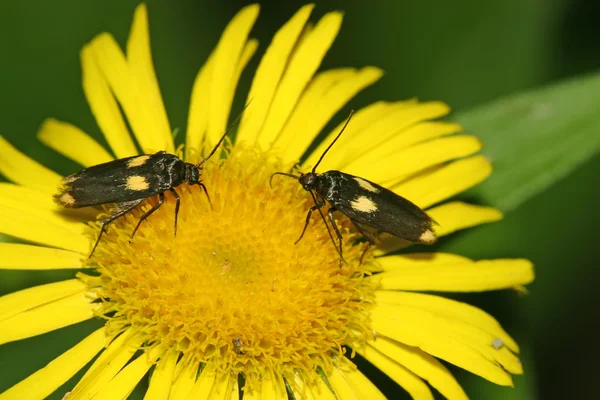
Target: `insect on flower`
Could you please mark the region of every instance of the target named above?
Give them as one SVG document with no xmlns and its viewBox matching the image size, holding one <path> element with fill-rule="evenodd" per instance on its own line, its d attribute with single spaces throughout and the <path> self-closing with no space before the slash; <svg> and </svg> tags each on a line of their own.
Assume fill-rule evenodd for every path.
<svg viewBox="0 0 600 400">
<path fill-rule="evenodd" d="M 141 216 L 131 235 L 132 239 L 143 221 L 163 205 L 166 191 L 170 191 L 176 199 L 175 210 L 174 232 L 176 236 L 178 215 L 180 206 L 180 197 L 174 188 L 184 183 L 201 186 L 212 207 L 206 186 L 201 181 L 201 167 L 216 151 L 232 128 L 238 121 L 242 114 L 240 114 L 205 158 L 196 164 L 185 162 L 175 155 L 160 151 L 154 154 L 139 155 L 120 159 L 86 168 L 64 178 L 61 182 L 58 193 L 53 196 L 56 203 L 68 208 L 78 208 L 113 203 L 117 203 L 117 208 L 111 212 L 110 216 L 101 221 L 101 230 L 89 256 L 92 256 L 103 234 L 107 229 L 110 223 L 130 212 L 142 202 L 151 196 L 158 195 L 159 199 L 156 204 Z"/>
<path fill-rule="evenodd" d="M 415 243 L 426 244 L 431 244 L 437 241 L 431 226 L 436 222 L 416 205 L 403 197 L 381 186 L 366 179 L 335 170 L 328 171 L 320 174 L 316 173 L 316 169 L 327 153 L 343 133 L 353 115 L 352 111 L 339 133 L 323 153 L 310 172 L 297 175 L 281 172 L 274 173 L 271 178 L 275 175 L 282 175 L 291 177 L 298 180 L 302 187 L 311 194 L 314 204 L 308 211 L 303 231 L 296 243 L 300 241 L 305 233 L 313 212 L 317 210 L 326 225 L 326 220 L 321 208 L 329 201 L 330 207 L 326 213 L 340 243 L 336 248 L 340 256 L 340 262 L 343 262 L 342 247 L 342 235 L 333 217 L 333 212 L 338 211 L 350 218 L 355 227 L 367 240 L 371 244 L 375 244 L 378 232 L 384 232 Z M 336 245 L 333 237 L 330 232 L 331 241 Z"/>
</svg>

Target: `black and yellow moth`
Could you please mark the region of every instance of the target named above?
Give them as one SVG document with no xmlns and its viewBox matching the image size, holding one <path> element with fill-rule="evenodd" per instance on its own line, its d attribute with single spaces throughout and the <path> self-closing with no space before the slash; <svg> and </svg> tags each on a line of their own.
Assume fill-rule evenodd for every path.
<svg viewBox="0 0 600 400">
<path fill-rule="evenodd" d="M 437 240 L 431 227 L 435 222 L 419 207 L 405 198 L 369 180 L 339 171 L 333 170 L 318 174 L 316 169 L 327 153 L 343 133 L 352 116 L 352 111 L 346 122 L 336 137 L 323 153 L 310 172 L 298 175 L 282 172 L 277 172 L 272 175 L 282 175 L 291 177 L 298 180 L 302 187 L 311 194 L 314 204 L 308 211 L 304 227 L 297 243 L 302 239 L 309 223 L 313 212 L 317 210 L 330 231 L 322 209 L 328 201 L 330 206 L 327 212 L 328 218 L 337 236 L 340 245 L 336 247 L 342 262 L 342 235 L 333 216 L 334 211 L 338 211 L 347 216 L 358 230 L 367 240 L 370 244 L 374 244 L 378 233 L 388 233 L 411 242 L 425 244 L 432 244 Z M 330 232 L 330 236 L 335 246 L 335 240 Z"/>
<path fill-rule="evenodd" d="M 203 160 L 196 164 L 185 162 L 175 155 L 160 151 L 154 154 L 148 154 L 124 158 L 86 168 L 63 179 L 60 184 L 58 193 L 54 195 L 54 200 L 60 205 L 70 208 L 78 208 L 113 203 L 117 203 L 117 208 L 105 219 L 101 220 L 101 230 L 89 257 L 92 256 L 102 236 L 111 222 L 127 214 L 147 198 L 158 195 L 159 199 L 155 205 L 142 215 L 131 235 L 132 239 L 142 222 L 163 205 L 166 191 L 170 191 L 175 198 L 175 214 L 174 231 L 176 235 L 178 215 L 180 206 L 180 197 L 174 188 L 184 183 L 201 186 L 210 203 L 210 199 L 206 187 L 201 180 L 202 165 L 214 154 L 228 133 L 228 129 L 211 151 Z"/>
</svg>

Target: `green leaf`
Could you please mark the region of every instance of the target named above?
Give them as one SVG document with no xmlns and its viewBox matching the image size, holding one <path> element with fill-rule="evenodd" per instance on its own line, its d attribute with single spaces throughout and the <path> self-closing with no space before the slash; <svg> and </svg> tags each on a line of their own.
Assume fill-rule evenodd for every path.
<svg viewBox="0 0 600 400">
<path fill-rule="evenodd" d="M 576 78 L 556 84 L 510 96 L 456 115 L 455 120 L 462 124 L 465 130 L 480 137 L 484 144 L 483 152 L 493 163 L 494 171 L 490 178 L 472 191 L 474 195 L 506 212 L 511 211 L 530 198 L 541 193 L 553 184 L 573 172 L 577 167 L 597 154 L 600 147 L 600 73 Z"/>
</svg>

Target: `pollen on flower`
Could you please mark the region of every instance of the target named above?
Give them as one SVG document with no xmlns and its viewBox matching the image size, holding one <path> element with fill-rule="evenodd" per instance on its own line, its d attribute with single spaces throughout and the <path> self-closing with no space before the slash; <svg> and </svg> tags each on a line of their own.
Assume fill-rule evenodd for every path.
<svg viewBox="0 0 600 400">
<path fill-rule="evenodd" d="M 369 252 L 360 265 L 364 245 L 354 243 L 355 237 L 344 224 L 344 257 L 347 263 L 340 267 L 339 257 L 322 220 L 315 213 L 303 239 L 296 245 L 312 200 L 297 182 L 285 177 L 273 178 L 273 187 L 269 186 L 269 176 L 280 168 L 271 156 L 250 148 L 236 147 L 226 158 L 206 164 L 202 176 L 212 202 L 213 209 L 201 189 L 184 185 L 177 188 L 182 200 L 177 235 L 173 235 L 174 199 L 167 193 L 166 203 L 144 222 L 132 241 L 130 236 L 141 215 L 157 201 L 153 199 L 110 226 L 91 261 L 98 268 L 99 276 L 84 278 L 105 303 L 104 314 L 109 319 L 108 328 L 119 330 L 130 325 L 146 334 L 148 345 L 158 344 L 179 350 L 191 362 L 200 362 L 221 371 L 245 374 L 247 386 L 269 372 L 291 377 L 301 372 L 307 380 L 314 378 L 318 366 L 327 370 L 343 351 L 343 345 L 359 346 L 371 333 L 368 308 L 375 289 L 372 282 L 364 278 L 374 265 Z"/>
</svg>

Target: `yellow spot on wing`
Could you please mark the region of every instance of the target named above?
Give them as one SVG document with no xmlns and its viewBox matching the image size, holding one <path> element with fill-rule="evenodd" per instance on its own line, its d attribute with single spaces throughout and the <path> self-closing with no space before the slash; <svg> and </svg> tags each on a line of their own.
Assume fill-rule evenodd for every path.
<svg viewBox="0 0 600 400">
<path fill-rule="evenodd" d="M 137 191 L 141 191 L 145 190 L 149 188 L 149 184 L 146 179 L 146 178 L 142 176 L 136 175 L 137 176 L 132 176 L 127 179 L 126 184 L 126 188 L 130 190 Z"/>
<path fill-rule="evenodd" d="M 354 200 L 350 203 L 352 207 L 354 210 L 368 213 L 372 213 L 378 209 L 376 204 L 371 200 L 368 198 L 364 196 L 360 196 Z"/>
<path fill-rule="evenodd" d="M 64 193 L 59 197 L 57 199 L 59 203 L 63 205 L 68 207 L 73 205 L 75 204 L 75 200 L 72 195 L 68 193 Z"/>
<path fill-rule="evenodd" d="M 419 242 L 421 243 L 428 244 L 433 244 L 436 240 L 436 238 L 432 230 L 429 229 L 424 232 L 423 232 L 419 238 Z"/>
<path fill-rule="evenodd" d="M 379 189 L 374 186 L 369 182 L 361 178 L 357 177 L 354 177 L 355 181 L 359 184 L 360 187 L 370 192 L 374 193 L 378 193 L 379 191 Z"/>
<path fill-rule="evenodd" d="M 127 168 L 130 168 L 140 166 L 146 163 L 146 161 L 151 157 L 148 155 L 143 155 L 132 159 L 127 162 Z"/>
</svg>

